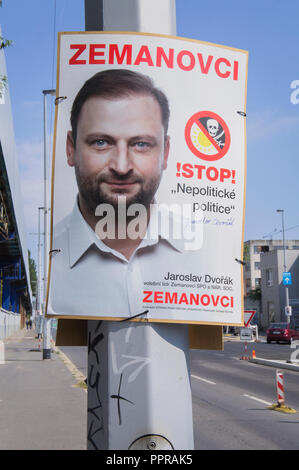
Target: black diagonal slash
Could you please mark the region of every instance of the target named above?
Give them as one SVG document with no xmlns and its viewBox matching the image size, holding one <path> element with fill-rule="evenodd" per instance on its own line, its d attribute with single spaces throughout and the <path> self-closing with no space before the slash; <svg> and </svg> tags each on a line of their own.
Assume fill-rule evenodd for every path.
<svg viewBox="0 0 299 470">
<path fill-rule="evenodd" d="M 118 393 L 117 395 L 112 395 L 109 397 L 116 399 L 117 399 L 118 411 L 119 421 L 119 425 L 123 424 L 122 423 L 121 417 L 120 400 L 123 400 L 131 404 L 135 404 L 133 402 L 125 398 L 120 395 L 121 385 L 123 375 L 121 372 L 120 380 L 119 384 Z"/>
<path fill-rule="evenodd" d="M 98 428 L 94 431 L 93 430 L 93 423 L 92 421 L 88 431 L 88 441 L 94 446 L 95 450 L 99 450 L 96 444 L 93 439 L 94 435 L 98 432 L 102 430 L 103 428 L 102 426 Z"/>
<path fill-rule="evenodd" d="M 102 407 L 101 403 L 100 405 L 96 406 L 92 408 L 88 408 L 88 413 L 92 414 L 98 421 L 101 421 L 102 420 L 102 416 L 99 416 L 97 415 L 95 410 L 101 409 Z"/>
<path fill-rule="evenodd" d="M 96 377 L 93 383 L 92 382 L 92 375 L 94 367 L 95 366 L 91 365 L 88 380 L 88 385 L 91 389 L 95 389 L 99 405 L 102 406 L 99 393 L 99 381 L 101 376 L 99 372 L 97 370 L 96 374 Z"/>
<path fill-rule="evenodd" d="M 96 356 L 97 364 L 99 364 L 99 358 L 98 354 L 96 350 L 96 347 L 100 341 L 101 342 L 104 338 L 104 337 L 103 333 L 99 333 L 92 341 L 91 338 L 91 332 L 89 332 L 88 343 L 88 354 L 92 351 L 94 352 Z M 100 321 L 97 326 L 95 332 L 97 332 L 102 323 L 102 321 Z"/>
</svg>

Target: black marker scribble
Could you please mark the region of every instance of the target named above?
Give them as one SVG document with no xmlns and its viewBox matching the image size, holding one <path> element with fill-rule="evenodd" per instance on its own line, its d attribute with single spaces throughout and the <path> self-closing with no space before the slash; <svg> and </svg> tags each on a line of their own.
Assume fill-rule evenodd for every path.
<svg viewBox="0 0 299 470">
<path fill-rule="evenodd" d="M 88 430 L 88 434 L 87 438 L 89 443 L 95 450 L 99 450 L 97 445 L 101 442 L 98 438 L 94 439 L 94 436 L 100 431 L 104 430 L 103 416 L 101 416 L 101 411 L 102 405 L 100 397 L 100 392 L 99 388 L 101 375 L 99 369 L 100 371 L 100 358 L 97 351 L 98 344 L 104 339 L 103 333 L 99 333 L 99 331 L 102 321 L 99 321 L 97 324 L 93 334 L 89 330 L 88 337 L 88 358 L 90 366 L 89 365 L 88 382 L 88 393 L 91 395 L 96 393 L 96 405 L 88 408 L 88 413 L 90 425 Z M 91 364 L 91 352 L 95 353 L 96 363 L 95 366 Z M 95 377 L 93 379 L 93 373 L 95 373 Z"/>
<path fill-rule="evenodd" d="M 102 421 L 102 417 L 97 415 L 95 411 L 95 410 L 103 408 L 102 407 L 101 403 L 99 406 L 96 406 L 92 408 L 88 408 L 88 413 L 92 414 L 98 421 Z"/>
<path fill-rule="evenodd" d="M 99 392 L 99 386 L 100 374 L 97 370 L 95 379 L 92 384 L 92 375 L 94 367 L 95 366 L 91 365 L 90 370 L 88 381 L 88 382 L 89 387 L 96 390 L 97 397 L 99 404 L 99 406 L 102 406 L 101 403 Z"/>
<path fill-rule="evenodd" d="M 96 356 L 97 364 L 101 363 L 100 362 L 98 354 L 96 350 L 97 345 L 104 339 L 104 337 L 103 333 L 101 333 L 98 335 L 92 340 L 91 339 L 91 332 L 89 332 L 88 341 L 88 354 L 92 353 L 93 351 Z M 99 324 L 97 328 L 100 326 Z"/>
<path fill-rule="evenodd" d="M 114 399 L 117 399 L 118 413 L 119 421 L 119 425 L 123 424 L 122 423 L 121 417 L 120 400 L 123 400 L 131 404 L 135 404 L 133 402 L 125 398 L 120 395 L 121 385 L 123 374 L 121 373 L 119 385 L 118 390 L 118 394 L 116 395 L 111 395 L 110 397 Z"/>
<path fill-rule="evenodd" d="M 95 442 L 94 442 L 93 438 L 97 432 L 101 431 L 103 428 L 102 426 L 94 431 L 92 433 L 93 423 L 92 421 L 88 431 L 88 441 L 94 446 L 95 450 L 99 450 Z"/>
<path fill-rule="evenodd" d="M 97 333 L 99 329 L 103 322 L 104 321 L 98 321 L 97 325 L 95 329 L 95 333 Z"/>
</svg>

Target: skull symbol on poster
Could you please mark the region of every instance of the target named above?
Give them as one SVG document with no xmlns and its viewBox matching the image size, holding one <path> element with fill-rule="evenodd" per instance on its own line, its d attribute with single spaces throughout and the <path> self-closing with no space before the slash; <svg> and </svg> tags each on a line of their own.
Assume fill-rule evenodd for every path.
<svg viewBox="0 0 299 470">
<path fill-rule="evenodd" d="M 225 142 L 223 138 L 224 134 L 224 131 L 216 119 L 207 119 L 206 126 L 209 134 L 214 140 L 218 145 L 221 149 L 224 146 Z"/>
</svg>

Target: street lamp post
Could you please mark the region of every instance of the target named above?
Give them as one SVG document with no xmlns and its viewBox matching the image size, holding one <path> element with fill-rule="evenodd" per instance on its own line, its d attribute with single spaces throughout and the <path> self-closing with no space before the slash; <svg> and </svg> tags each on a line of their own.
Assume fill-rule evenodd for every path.
<svg viewBox="0 0 299 470">
<path fill-rule="evenodd" d="M 47 154 L 47 136 L 48 132 L 47 127 L 47 114 L 46 99 L 47 95 L 55 96 L 57 90 L 43 90 L 44 100 L 44 273 L 43 306 L 43 359 L 51 359 L 51 320 L 46 318 L 45 317 L 46 298 L 47 286 L 48 264 L 48 176 L 47 167 L 48 163 Z"/>
<path fill-rule="evenodd" d="M 277 209 L 277 212 L 282 214 L 282 223 L 283 243 L 283 249 L 284 267 L 284 271 L 285 273 L 287 269 L 286 264 L 286 254 L 285 237 L 284 218 L 284 210 L 282 209 Z M 290 308 L 289 301 L 289 295 L 288 286 L 286 285 L 285 284 L 286 302 L 286 311 L 289 311 L 289 306 Z M 287 315 L 287 322 L 290 323 L 290 315 Z"/>
<path fill-rule="evenodd" d="M 41 249 L 42 243 L 41 245 L 40 215 L 40 211 L 45 209 L 43 208 L 45 207 L 39 207 L 38 210 L 38 266 L 37 287 L 37 299 L 36 308 L 37 312 L 38 328 L 37 327 L 38 333 L 38 337 L 41 337 L 42 331 L 42 321 L 41 308 L 42 296 L 42 292 L 41 285 L 42 287 L 41 265 Z"/>
</svg>

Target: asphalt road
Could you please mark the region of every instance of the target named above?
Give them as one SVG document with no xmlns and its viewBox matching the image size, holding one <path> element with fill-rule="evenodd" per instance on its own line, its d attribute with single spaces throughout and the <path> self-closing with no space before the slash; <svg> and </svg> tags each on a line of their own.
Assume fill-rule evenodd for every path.
<svg viewBox="0 0 299 470">
<path fill-rule="evenodd" d="M 287 414 L 267 409 L 276 402 L 276 368 L 251 363 L 240 359 L 244 352 L 244 344 L 237 342 L 225 343 L 224 352 L 206 351 L 191 351 L 191 363 L 195 448 L 203 450 L 279 450 L 299 449 L 299 373 L 283 370 L 284 374 L 286 405 L 297 410 L 297 414 Z M 254 348 L 258 357 L 282 359 L 288 358 L 291 351 L 290 347 L 286 345 L 273 345 L 250 343 L 247 350 Z"/>
<path fill-rule="evenodd" d="M 202 351 L 192 350 L 190 354 L 193 406 L 195 449 L 204 450 L 299 450 L 299 372 L 284 370 L 286 405 L 298 411 L 294 414 L 287 414 L 267 409 L 276 401 L 276 393 L 275 368 L 252 363 L 240 359 L 245 353 L 245 345 L 233 338 L 224 342 L 224 351 Z M 247 344 L 247 355 L 251 355 L 253 348 L 257 357 L 269 359 L 289 359 L 292 350 L 288 344 L 268 344 L 264 342 Z M 63 347 L 62 349 L 85 376 L 87 369 L 87 348 L 77 348 Z"/>
</svg>

